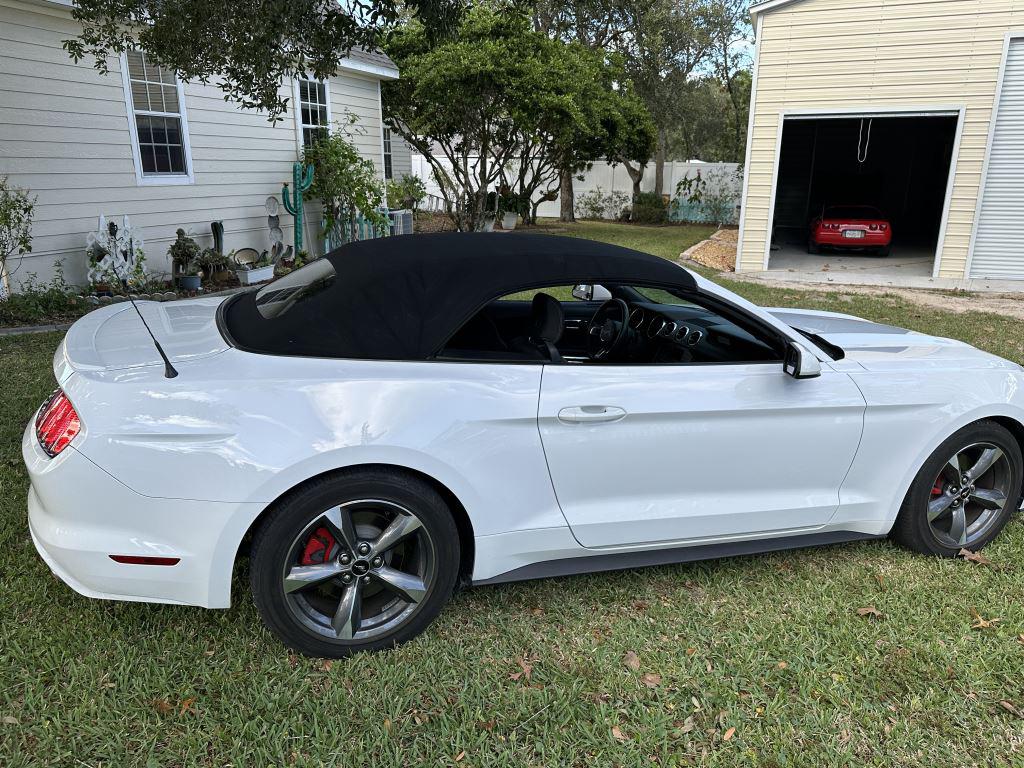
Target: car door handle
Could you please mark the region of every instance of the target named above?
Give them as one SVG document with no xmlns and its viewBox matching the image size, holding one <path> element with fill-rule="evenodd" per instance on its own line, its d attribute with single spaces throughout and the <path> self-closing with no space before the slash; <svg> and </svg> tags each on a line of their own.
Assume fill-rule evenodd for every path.
<svg viewBox="0 0 1024 768">
<path fill-rule="evenodd" d="M 625 410 L 612 406 L 581 406 L 564 408 L 559 411 L 558 416 L 559 421 L 569 424 L 584 424 L 607 423 L 620 421 L 627 415 Z"/>
<path fill-rule="evenodd" d="M 584 328 L 585 321 L 578 319 L 565 320 L 564 325 L 565 329 L 570 330 L 578 330 Z"/>
</svg>

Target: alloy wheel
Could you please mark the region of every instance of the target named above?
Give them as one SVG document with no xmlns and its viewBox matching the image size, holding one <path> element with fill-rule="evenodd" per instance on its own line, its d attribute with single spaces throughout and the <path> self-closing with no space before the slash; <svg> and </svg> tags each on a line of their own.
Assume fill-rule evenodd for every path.
<svg viewBox="0 0 1024 768">
<path fill-rule="evenodd" d="M 989 442 L 978 442 L 960 449 L 944 464 L 934 482 L 929 500 L 927 518 L 932 535 L 944 546 L 952 548 L 970 548 L 983 539 L 999 518 L 1008 501 L 1008 494 L 1012 480 L 1012 472 L 1009 459 L 1001 448 Z"/>
<path fill-rule="evenodd" d="M 370 499 L 343 503 L 321 512 L 294 538 L 280 577 L 287 607 L 306 630 L 334 641 L 368 640 L 394 631 L 414 614 L 429 592 L 436 578 L 437 562 L 434 544 L 421 520 L 407 508 L 389 501 Z"/>
</svg>

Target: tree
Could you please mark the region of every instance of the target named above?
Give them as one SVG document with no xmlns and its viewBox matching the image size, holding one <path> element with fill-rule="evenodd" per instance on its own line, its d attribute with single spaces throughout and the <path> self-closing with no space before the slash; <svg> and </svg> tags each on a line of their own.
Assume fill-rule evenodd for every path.
<svg viewBox="0 0 1024 768">
<path fill-rule="evenodd" d="M 264 110 L 276 120 L 287 107 L 280 88 L 282 81 L 297 75 L 325 79 L 335 73 L 339 61 L 355 47 L 378 49 L 384 33 L 411 13 L 431 39 L 436 39 L 457 23 L 464 10 L 466 0 L 356 0 L 344 3 L 301 0 L 262 2 L 246 8 L 231 0 L 76 0 L 71 13 L 83 26 L 78 36 L 64 41 L 64 47 L 76 62 L 92 55 L 96 69 L 106 73 L 109 57 L 138 47 L 160 66 L 173 70 L 185 81 L 214 82 L 226 95 L 243 106 Z"/>
<path fill-rule="evenodd" d="M 623 56 L 626 74 L 649 111 L 658 132 L 654 152 L 644 157 L 620 158 L 633 183 L 634 194 L 638 194 L 647 165 L 653 153 L 655 162 L 655 192 L 664 192 L 664 163 L 671 151 L 673 140 L 688 111 L 688 98 L 694 94 L 692 79 L 709 68 L 717 71 L 720 62 L 729 73 L 735 113 L 742 107 L 742 92 L 736 81 L 743 53 L 742 46 L 736 45 L 746 28 L 746 0 L 567 0 L 539 0 L 533 16 L 537 28 L 558 39 L 577 41 L 592 47 L 605 47 Z"/>
<path fill-rule="evenodd" d="M 530 210 L 523 215 L 529 223 L 535 223 L 537 208 L 541 202 L 560 197 L 562 221 L 574 221 L 573 177 L 601 158 L 648 157 L 654 140 L 654 129 L 646 109 L 625 77 L 619 58 L 575 43 L 565 43 L 534 33 L 537 54 L 534 59 L 537 82 L 545 85 L 534 89 L 532 96 L 516 106 L 523 111 L 515 117 L 519 128 L 517 166 L 518 174 L 517 197 L 533 201 Z"/>
<path fill-rule="evenodd" d="M 393 34 L 386 49 L 402 70 L 402 79 L 384 84 L 384 116 L 389 125 L 427 159 L 456 226 L 462 230 L 480 229 L 489 211 L 488 192 L 497 188 L 530 222 L 541 199 L 551 199 L 561 170 L 577 171 L 592 159 L 626 151 L 650 138 L 649 122 L 637 115 L 642 106 L 621 80 L 622 70 L 601 53 L 577 44 L 569 45 L 536 32 L 526 14 L 478 6 L 471 10 L 454 34 L 434 47 L 416 22 Z"/>
</svg>

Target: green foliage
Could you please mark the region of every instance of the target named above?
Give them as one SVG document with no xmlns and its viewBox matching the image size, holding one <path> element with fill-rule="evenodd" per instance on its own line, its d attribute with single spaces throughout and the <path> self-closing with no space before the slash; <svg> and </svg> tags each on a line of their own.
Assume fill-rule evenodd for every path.
<svg viewBox="0 0 1024 768">
<path fill-rule="evenodd" d="M 168 256 L 171 262 L 173 271 L 177 274 L 194 275 L 201 270 L 200 259 L 204 251 L 184 229 L 178 228 L 176 232 L 176 240 L 168 247 Z M 93 254 L 94 260 L 100 254 Z"/>
<path fill-rule="evenodd" d="M 7 260 L 12 256 L 30 253 L 32 249 L 32 239 L 31 230 L 36 199 L 27 191 L 12 186 L 6 176 L 1 176 L 0 181 L 0 299 L 9 292 L 9 273 Z"/>
<path fill-rule="evenodd" d="M 90 56 L 97 70 L 107 73 L 110 57 L 141 47 L 152 61 L 178 73 L 182 79 L 214 84 L 229 99 L 243 106 L 261 109 L 278 120 L 287 109 L 280 85 L 296 76 L 325 79 L 335 74 L 339 60 L 347 56 L 353 47 L 378 49 L 387 30 L 412 15 L 427 29 L 431 40 L 452 27 L 462 15 L 465 0 L 366 0 L 357 4 L 300 0 L 242 5 L 232 0 L 91 0 L 76 0 L 71 13 L 82 26 L 77 36 L 62 42 L 75 62 Z"/>
<path fill-rule="evenodd" d="M 39 282 L 36 273 L 29 273 L 21 283 L 18 292 L 11 295 L 6 301 L 0 302 L 0 326 L 16 326 L 66 322 L 75 319 L 88 311 L 89 306 L 83 298 L 75 293 L 73 287 L 66 282 L 60 261 L 54 263 L 55 277 L 48 283 Z"/>
<path fill-rule="evenodd" d="M 631 220 L 636 223 L 651 224 L 664 224 L 667 220 L 667 207 L 662 196 L 654 192 L 645 192 L 637 195 L 634 199 L 632 207 Z"/>
<path fill-rule="evenodd" d="M 474 6 L 456 32 L 437 45 L 431 45 L 423 28 L 414 23 L 392 35 L 386 50 L 403 71 L 400 80 L 383 83 L 385 120 L 431 163 L 434 176 L 458 229 L 479 229 L 488 214 L 487 191 L 501 187 L 503 195 L 516 194 L 521 201 L 535 201 L 553 191 L 561 168 L 575 173 L 596 158 L 649 153 L 654 134 L 644 106 L 633 94 L 618 59 L 576 43 L 566 43 L 534 30 L 528 16 L 512 9 L 501 13 L 486 5 Z"/>
<path fill-rule="evenodd" d="M 629 203 L 629 196 L 625 193 L 614 190 L 606 193 L 599 186 L 587 192 L 577 195 L 575 199 L 576 215 L 586 219 L 596 219 L 617 218 L 621 212 Z"/>
<path fill-rule="evenodd" d="M 348 126 L 332 130 L 327 136 L 304 151 L 303 160 L 315 169 L 310 194 L 322 203 L 328 233 L 347 226 L 353 234 L 359 213 L 368 221 L 379 227 L 387 227 L 389 218 L 378 209 L 384 204 L 384 186 L 373 163 L 361 156 L 351 139 L 353 119 Z"/>
<path fill-rule="evenodd" d="M 395 208 L 411 209 L 415 212 L 427 195 L 426 187 L 422 179 L 417 176 L 409 174 L 403 174 L 399 180 L 392 180 L 387 183 L 387 200 L 390 207 Z"/>
</svg>

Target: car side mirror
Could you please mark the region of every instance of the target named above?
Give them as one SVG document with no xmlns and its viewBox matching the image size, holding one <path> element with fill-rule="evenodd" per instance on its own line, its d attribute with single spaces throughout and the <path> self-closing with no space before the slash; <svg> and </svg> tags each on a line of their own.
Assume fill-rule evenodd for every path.
<svg viewBox="0 0 1024 768">
<path fill-rule="evenodd" d="M 612 297 L 610 291 L 603 286 L 590 284 L 578 284 L 573 287 L 571 294 L 575 299 L 583 301 L 606 301 Z"/>
<path fill-rule="evenodd" d="M 820 362 L 807 348 L 795 341 L 791 341 L 787 346 L 784 362 L 784 372 L 796 379 L 805 379 L 818 377 L 822 373 Z"/>
</svg>

